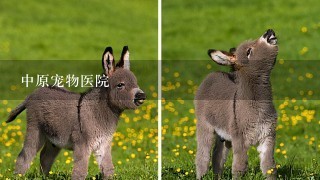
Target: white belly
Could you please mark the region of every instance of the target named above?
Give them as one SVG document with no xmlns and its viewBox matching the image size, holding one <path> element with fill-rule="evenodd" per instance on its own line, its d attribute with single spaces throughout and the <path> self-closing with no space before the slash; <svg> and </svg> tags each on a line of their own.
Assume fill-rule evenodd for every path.
<svg viewBox="0 0 320 180">
<path fill-rule="evenodd" d="M 221 130 L 223 129 L 215 128 L 215 132 L 223 139 L 230 141 L 231 141 L 231 135 L 226 132 L 228 131 Z"/>
</svg>

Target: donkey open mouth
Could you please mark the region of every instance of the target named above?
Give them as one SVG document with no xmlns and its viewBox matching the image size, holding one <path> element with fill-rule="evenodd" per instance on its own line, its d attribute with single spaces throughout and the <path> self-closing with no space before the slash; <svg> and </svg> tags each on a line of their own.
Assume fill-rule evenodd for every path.
<svg viewBox="0 0 320 180">
<path fill-rule="evenodd" d="M 134 103 L 136 106 L 139 106 L 143 104 L 146 98 L 146 97 L 145 93 L 141 92 L 135 94 Z"/>
<path fill-rule="evenodd" d="M 263 38 L 265 38 L 269 44 L 273 45 L 277 45 L 277 38 L 274 31 L 271 29 L 267 30 L 267 31 L 263 36 Z"/>
</svg>

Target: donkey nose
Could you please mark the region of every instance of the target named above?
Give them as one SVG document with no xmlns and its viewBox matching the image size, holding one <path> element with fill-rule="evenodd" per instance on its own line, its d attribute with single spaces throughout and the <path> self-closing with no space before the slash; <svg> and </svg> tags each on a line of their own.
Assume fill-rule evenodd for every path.
<svg viewBox="0 0 320 180">
<path fill-rule="evenodd" d="M 263 38 L 265 38 L 269 44 L 274 45 L 278 44 L 277 43 L 277 38 L 274 31 L 272 29 L 268 29 L 267 31 L 263 36 Z"/>
<path fill-rule="evenodd" d="M 144 103 L 145 98 L 146 100 L 146 95 L 142 90 L 141 92 L 137 92 L 135 95 L 134 99 L 134 103 L 138 106 Z"/>
<path fill-rule="evenodd" d="M 146 98 L 146 96 L 144 92 L 140 92 L 135 94 L 135 99 L 141 99 L 145 100 Z"/>
</svg>

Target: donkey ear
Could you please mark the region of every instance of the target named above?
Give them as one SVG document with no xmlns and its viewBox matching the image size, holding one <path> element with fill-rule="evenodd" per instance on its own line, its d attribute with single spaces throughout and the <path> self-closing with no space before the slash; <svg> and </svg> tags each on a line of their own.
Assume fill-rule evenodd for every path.
<svg viewBox="0 0 320 180">
<path fill-rule="evenodd" d="M 104 70 L 104 74 L 110 76 L 111 76 L 115 69 L 115 65 L 114 60 L 113 51 L 112 47 L 106 47 L 106 48 L 102 56 L 102 65 Z"/>
<path fill-rule="evenodd" d="M 124 46 L 121 54 L 121 58 L 119 62 L 117 63 L 116 67 L 119 67 L 130 70 L 129 54 L 129 50 L 128 46 Z"/>
<path fill-rule="evenodd" d="M 224 51 L 220 51 L 211 49 L 208 50 L 208 55 L 210 56 L 212 60 L 221 65 L 231 65 L 235 64 L 236 58 L 234 54 L 229 52 Z M 231 49 L 230 50 L 231 52 Z"/>
</svg>

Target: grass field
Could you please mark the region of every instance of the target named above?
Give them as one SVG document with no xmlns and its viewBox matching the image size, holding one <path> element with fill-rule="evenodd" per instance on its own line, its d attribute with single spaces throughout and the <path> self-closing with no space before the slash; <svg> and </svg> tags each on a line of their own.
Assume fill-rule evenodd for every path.
<svg viewBox="0 0 320 180">
<path fill-rule="evenodd" d="M 227 50 L 245 40 L 259 37 L 269 28 L 274 29 L 279 39 L 279 53 L 277 62 L 272 74 L 272 81 L 275 104 L 278 114 L 277 137 L 275 158 L 277 163 L 279 179 L 320 179 L 320 137 L 319 133 L 320 125 L 320 83 L 319 79 L 320 51 L 318 40 L 320 36 L 319 2 L 315 0 L 299 1 L 287 0 L 257 1 L 244 1 L 204 0 L 200 1 L 182 0 L 162 0 L 162 58 L 162 95 L 162 179 L 195 179 L 196 123 L 193 102 L 194 94 L 201 82 L 209 72 L 220 70 L 229 71 L 227 67 L 221 67 L 212 62 L 207 55 L 207 50 L 211 48 Z M 73 163 L 72 152 L 63 150 L 59 155 L 48 177 L 42 177 L 39 168 L 39 156 L 36 157 L 26 176 L 13 175 L 15 160 L 22 147 L 25 130 L 25 113 L 21 114 L 13 123 L 8 124 L 4 123 L 10 111 L 18 105 L 31 90 L 24 88 L 20 81 L 21 77 L 27 73 L 34 74 L 40 73 L 61 74 L 101 73 L 101 54 L 106 46 L 112 46 L 117 60 L 124 45 L 129 45 L 132 71 L 136 74 L 140 87 L 147 93 L 148 101 L 138 110 L 125 112 L 121 117 L 117 131 L 114 135 L 112 152 L 116 175 L 113 179 L 157 179 L 158 148 L 157 141 L 157 50 L 157 1 L 134 0 L 130 1 L 108 1 L 94 0 L 89 2 L 72 0 L 68 1 L 61 0 L 46 2 L 32 0 L 22 3 L 16 0 L 0 0 L 0 75 L 1 79 L 0 94 L 0 179 L 70 179 Z M 264 179 L 259 168 L 258 151 L 254 147 L 249 150 L 249 170 L 243 179 Z M 95 158 L 90 159 L 88 179 L 101 179 Z M 224 179 L 231 179 L 232 156 L 230 153 L 223 176 Z M 212 179 L 213 175 L 210 171 L 203 179 Z M 69 88 L 79 92 L 86 90 L 79 88 Z"/>
<path fill-rule="evenodd" d="M 163 36 L 162 103 L 163 107 L 162 116 L 162 131 L 163 135 L 162 148 L 162 179 L 195 179 L 195 166 L 196 140 L 195 136 L 196 128 L 196 120 L 193 103 L 194 94 L 203 79 L 212 71 L 228 71 L 228 69 L 217 65 L 209 59 L 207 52 L 209 48 L 226 50 L 236 46 L 244 40 L 257 38 L 270 28 L 274 29 L 279 39 L 279 53 L 275 67 L 272 73 L 272 80 L 275 104 L 278 113 L 277 138 L 275 153 L 279 179 L 320 179 L 320 140 L 319 131 L 320 127 L 319 70 L 320 47 L 318 44 L 320 24 L 320 20 L 317 15 L 320 9 L 320 3 L 314 0 L 306 1 L 287 1 L 283 0 L 275 1 L 225 1 L 221 0 L 213 1 L 206 0 L 202 1 L 180 0 L 173 1 L 163 0 Z M 259 160 L 257 151 L 254 147 L 249 150 L 249 170 L 243 179 L 264 179 L 259 167 Z M 232 156 L 230 153 L 222 179 L 231 179 L 231 172 Z M 212 179 L 213 175 L 211 170 L 203 179 Z"/>
<path fill-rule="evenodd" d="M 105 46 L 112 46 L 116 60 L 120 58 L 120 54 L 123 46 L 128 45 L 130 50 L 131 68 L 136 75 L 140 86 L 147 94 L 149 100 L 136 111 L 125 111 L 119 122 L 117 131 L 114 135 L 112 152 L 116 175 L 113 179 L 157 179 L 157 93 L 157 31 L 157 1 L 148 1 L 136 0 L 123 2 L 114 0 L 108 1 L 95 0 L 91 1 L 65 1 L 61 0 L 46 2 L 32 0 L 27 2 L 3 0 L 0 4 L 0 62 L 1 75 L 0 98 L 0 179 L 70 179 L 73 163 L 72 151 L 62 151 L 54 164 L 50 175 L 46 178 L 41 175 L 39 168 L 39 154 L 35 159 L 26 176 L 19 176 L 13 174 L 15 160 L 22 147 L 25 131 L 25 113 L 21 114 L 13 123 L 7 124 L 5 122 L 9 112 L 18 105 L 29 92 L 20 81 L 23 74 L 42 74 L 47 73 L 51 75 L 58 73 L 62 75 L 87 73 L 100 74 L 102 70 L 100 58 Z M 99 170 L 94 157 L 90 159 L 88 179 L 100 179 Z M 69 88 L 78 92 L 85 91 L 85 88 Z"/>
</svg>

